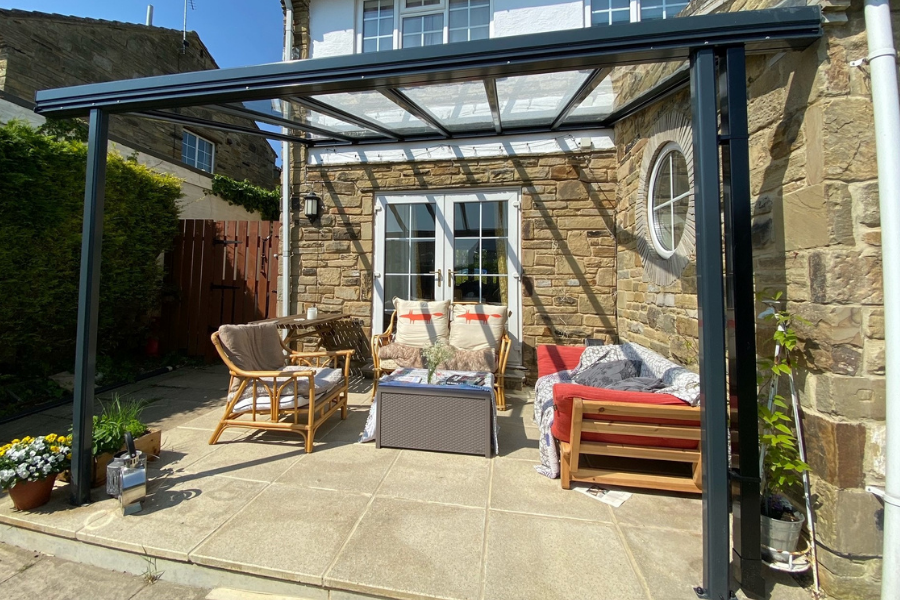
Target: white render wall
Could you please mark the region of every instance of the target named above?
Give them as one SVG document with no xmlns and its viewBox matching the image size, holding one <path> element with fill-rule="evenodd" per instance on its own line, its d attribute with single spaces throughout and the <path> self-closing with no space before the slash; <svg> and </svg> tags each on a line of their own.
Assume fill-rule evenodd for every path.
<svg viewBox="0 0 900 600">
<path fill-rule="evenodd" d="M 493 0 L 492 37 L 501 37 L 558 30 L 585 28 L 585 0 Z M 317 58 L 355 53 L 358 30 L 361 26 L 361 12 L 362 0 L 311 0 L 310 5 L 310 58 Z M 397 8 L 401 0 L 397 0 Z"/>
</svg>

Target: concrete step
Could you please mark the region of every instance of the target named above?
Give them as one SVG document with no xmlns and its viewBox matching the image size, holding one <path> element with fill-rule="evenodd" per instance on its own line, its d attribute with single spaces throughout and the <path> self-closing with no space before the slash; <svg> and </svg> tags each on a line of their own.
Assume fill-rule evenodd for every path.
<svg viewBox="0 0 900 600">
<path fill-rule="evenodd" d="M 279 594 L 272 594 L 256 592 L 231 588 L 215 588 L 206 596 L 206 600 L 312 600 L 308 597 L 294 596 L 290 596 Z"/>
</svg>

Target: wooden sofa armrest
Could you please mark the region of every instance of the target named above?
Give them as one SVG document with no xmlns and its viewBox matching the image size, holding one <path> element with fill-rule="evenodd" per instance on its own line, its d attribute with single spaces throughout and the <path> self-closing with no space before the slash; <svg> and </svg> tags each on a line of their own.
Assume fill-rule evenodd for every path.
<svg viewBox="0 0 900 600">
<path fill-rule="evenodd" d="M 373 365 L 377 373 L 380 368 L 380 364 L 379 349 L 391 343 L 393 339 L 397 310 L 392 313 L 388 327 L 383 333 L 372 335 L 370 342 Z"/>
<path fill-rule="evenodd" d="M 290 356 L 290 362 L 294 365 L 304 365 L 316 367 L 324 367 L 332 364 L 334 368 L 340 368 L 339 359 L 344 356 L 344 362 L 343 369 L 345 378 L 349 376 L 350 357 L 355 353 L 355 349 L 342 349 L 344 350 L 305 352 L 292 352 Z"/>
</svg>

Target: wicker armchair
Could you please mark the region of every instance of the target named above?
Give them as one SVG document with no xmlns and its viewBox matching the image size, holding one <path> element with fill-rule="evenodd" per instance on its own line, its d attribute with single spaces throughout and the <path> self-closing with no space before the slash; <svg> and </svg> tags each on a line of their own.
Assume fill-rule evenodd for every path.
<svg viewBox="0 0 900 600">
<path fill-rule="evenodd" d="M 306 453 L 312 453 L 315 433 L 339 408 L 343 420 L 347 415 L 348 389 L 350 358 L 355 350 L 296 352 L 283 345 L 273 325 L 270 334 L 267 330 L 263 335 L 268 345 L 268 364 L 257 356 L 242 354 L 221 338 L 222 328 L 211 336 L 212 342 L 229 371 L 228 400 L 224 414 L 209 441 L 210 446 L 215 444 L 225 429 L 231 427 L 296 432 L 304 436 Z M 281 367 L 272 364 L 281 351 Z M 222 326 L 240 328 L 260 327 L 259 325 Z"/>
<path fill-rule="evenodd" d="M 389 374 L 397 368 L 392 361 L 384 361 L 379 356 L 379 349 L 393 342 L 395 335 L 397 311 L 393 312 L 390 321 L 384 333 L 373 335 L 371 339 L 371 347 L 374 364 L 374 374 L 373 399 L 377 392 L 379 379 L 382 375 Z M 505 373 L 511 346 L 511 339 L 505 331 L 495 351 L 496 355 L 496 367 L 493 373 L 494 377 L 494 388 L 498 410 L 506 410 L 505 391 Z M 454 304 L 476 304 L 474 303 L 459 303 Z"/>
</svg>

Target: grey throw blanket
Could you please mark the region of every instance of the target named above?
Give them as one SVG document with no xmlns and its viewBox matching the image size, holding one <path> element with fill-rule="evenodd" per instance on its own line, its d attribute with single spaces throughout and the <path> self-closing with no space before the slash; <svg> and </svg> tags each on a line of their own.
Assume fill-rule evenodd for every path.
<svg viewBox="0 0 900 600">
<path fill-rule="evenodd" d="M 652 377 L 632 377 L 604 386 L 605 389 L 630 392 L 654 392 L 666 388 L 665 382 L 660 379 Z"/>
</svg>

